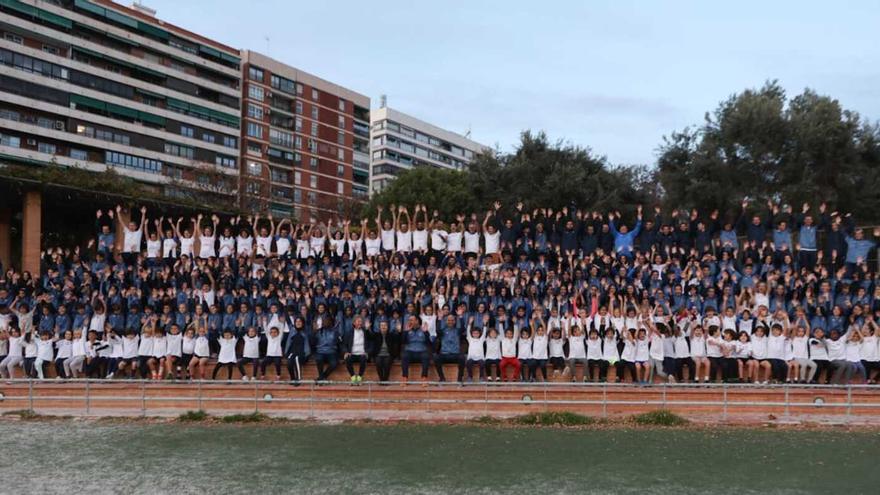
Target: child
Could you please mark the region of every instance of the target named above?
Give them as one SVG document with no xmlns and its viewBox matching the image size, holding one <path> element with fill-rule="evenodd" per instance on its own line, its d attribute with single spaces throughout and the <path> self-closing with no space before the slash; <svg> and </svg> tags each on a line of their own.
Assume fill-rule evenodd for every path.
<svg viewBox="0 0 880 495">
<path fill-rule="evenodd" d="M 738 376 L 741 383 L 747 382 L 754 373 L 754 367 L 757 363 L 750 359 L 752 350 L 750 335 L 745 331 L 740 331 L 734 349 L 733 357 L 736 359 Z"/>
<path fill-rule="evenodd" d="M 123 358 L 123 338 L 118 336 L 115 330 L 112 330 L 108 324 L 103 336 L 104 343 L 110 347 L 110 352 L 108 362 L 106 379 L 112 379 L 119 369 L 119 366 Z"/>
<path fill-rule="evenodd" d="M 699 325 L 694 326 L 690 340 L 690 358 L 694 364 L 694 368 L 693 375 L 695 383 L 699 383 L 702 376 L 704 383 L 708 383 L 710 379 L 711 365 L 707 355 L 707 346 L 703 328 Z"/>
<path fill-rule="evenodd" d="M 73 340 L 71 346 L 71 356 L 65 364 L 65 372 L 69 378 L 78 378 L 83 369 L 86 357 L 86 340 L 87 334 L 81 329 L 76 329 L 73 333 Z"/>
<path fill-rule="evenodd" d="M 162 375 L 166 367 L 167 341 L 164 330 L 160 327 L 158 327 L 154 330 L 153 337 L 152 353 L 148 363 L 151 374 L 151 379 L 158 380 L 162 378 Z"/>
<path fill-rule="evenodd" d="M 548 344 L 548 336 L 545 327 L 539 323 L 532 341 L 532 353 L 529 380 L 533 382 L 537 380 L 536 372 L 540 369 L 543 381 L 547 381 Z"/>
<path fill-rule="evenodd" d="M 201 372 L 199 376 L 201 380 L 205 380 L 207 376 L 207 365 L 210 354 L 210 344 L 207 335 L 208 330 L 206 326 L 199 326 L 197 334 L 193 340 L 193 356 L 188 367 L 190 379 L 196 379 L 196 368 Z"/>
<path fill-rule="evenodd" d="M 266 379 L 265 375 L 267 366 L 270 362 L 276 371 L 275 380 L 279 381 L 281 377 L 282 341 L 282 336 L 279 329 L 274 326 L 270 328 L 268 335 L 266 335 L 266 355 L 261 364 L 261 379 L 264 380 Z"/>
<path fill-rule="evenodd" d="M 563 338 L 562 331 L 558 328 L 553 328 L 550 334 L 549 347 L 549 360 L 552 367 L 554 376 L 558 376 L 562 374 L 568 377 L 568 373 L 571 373 L 571 367 L 566 372 L 566 361 L 564 349 L 565 339 Z"/>
<path fill-rule="evenodd" d="M 72 356 L 73 332 L 66 330 L 63 334 L 63 338 L 55 342 L 56 351 L 55 360 L 56 378 L 69 378 L 70 376 L 69 362 Z"/>
<path fill-rule="evenodd" d="M 140 338 L 133 329 L 129 329 L 125 334 L 122 340 L 122 345 L 123 349 L 122 354 L 122 358 L 118 367 L 120 373 L 124 373 L 127 368 L 128 370 L 128 379 L 134 378 L 134 371 L 136 367 L 136 361 L 138 354 L 139 342 Z"/>
<path fill-rule="evenodd" d="M 617 366 L 617 382 L 623 381 L 624 371 L 629 370 L 632 383 L 637 383 L 641 380 L 639 370 L 636 366 L 636 332 L 635 328 L 630 328 L 623 333 L 624 337 L 623 342 L 623 349 L 620 353 L 620 360 Z"/>
<path fill-rule="evenodd" d="M 599 363 L 599 381 L 604 383 L 607 379 L 607 373 L 610 366 L 614 366 L 616 371 L 616 376 L 615 381 L 619 383 L 622 379 L 622 365 L 621 356 L 618 347 L 618 340 L 616 330 L 612 327 L 608 327 L 605 331 L 605 335 L 602 344 L 602 357 Z M 634 378 L 634 366 L 631 371 Z"/>
<path fill-rule="evenodd" d="M 218 372 L 223 367 L 227 367 L 227 380 L 231 380 L 234 365 L 238 362 L 236 356 L 236 346 L 238 339 L 235 337 L 232 329 L 224 329 L 222 337 L 218 339 L 219 349 L 218 359 L 212 373 L 212 380 L 216 380 Z"/>
<path fill-rule="evenodd" d="M 34 365 L 37 376 L 40 380 L 45 379 L 45 366 L 54 361 L 54 355 L 55 341 L 57 337 L 53 338 L 49 332 L 42 332 L 36 342 L 36 356 L 34 361 Z"/>
<path fill-rule="evenodd" d="M 191 324 L 184 333 L 181 343 L 181 356 L 180 365 L 177 369 L 184 371 L 187 379 L 192 379 L 192 376 L 190 372 L 190 365 L 193 359 L 196 341 L 196 337 L 195 330 Z"/>
<path fill-rule="evenodd" d="M 493 381 L 493 375 L 492 370 L 495 369 L 494 377 L 494 381 L 500 381 L 501 378 L 500 365 L 502 357 L 502 340 L 496 327 L 492 327 L 488 329 L 488 334 L 485 338 L 485 354 L 484 365 L 488 381 Z M 484 332 L 486 327 L 484 324 Z"/>
<path fill-rule="evenodd" d="M 484 345 L 486 334 L 486 327 L 478 328 L 474 328 L 471 322 L 467 337 L 468 347 L 466 366 L 469 381 L 473 381 L 473 366 L 476 365 L 479 371 L 479 381 L 485 381 L 485 368 L 484 364 L 485 358 L 485 352 Z"/>
<path fill-rule="evenodd" d="M 14 369 L 22 364 L 24 359 L 24 340 L 19 329 L 14 326 L 10 326 L 7 333 L 7 342 L 8 344 L 7 355 L 0 363 L 0 377 L 5 378 L 14 378 Z"/>
<path fill-rule="evenodd" d="M 242 358 L 238 361 L 237 365 L 242 377 L 243 382 L 251 379 L 256 380 L 258 367 L 260 360 L 260 338 L 254 326 L 248 328 L 246 335 L 242 337 L 243 343 L 243 347 Z M 252 373 L 249 377 L 244 366 L 246 364 L 252 364 Z"/>
<path fill-rule="evenodd" d="M 809 356 L 809 349 L 807 331 L 805 327 L 799 325 L 795 330 L 795 334 L 791 341 L 791 350 L 792 360 L 795 364 L 795 374 L 791 378 L 798 383 L 807 383 L 812 382 L 817 370 L 817 364 Z"/>
<path fill-rule="evenodd" d="M 169 331 L 165 338 L 166 342 L 165 365 L 164 371 L 166 379 L 180 379 L 181 366 L 180 363 L 182 356 L 183 335 L 181 334 L 179 325 L 175 323 L 169 327 Z"/>
<path fill-rule="evenodd" d="M 650 341 L 646 330 L 642 328 L 637 331 L 637 338 L 635 342 L 635 355 L 636 381 L 641 384 L 646 385 L 650 385 L 651 374 L 653 367 L 651 362 L 650 349 Z"/>
<path fill-rule="evenodd" d="M 24 356 L 23 365 L 26 377 L 31 378 L 35 378 L 35 367 L 38 354 L 38 347 L 37 342 L 34 338 L 33 332 L 26 332 L 23 337 Z"/>
<path fill-rule="evenodd" d="M 150 362 L 153 358 L 153 338 L 154 324 L 148 323 L 143 327 L 137 352 L 137 361 L 136 368 L 138 369 L 141 379 L 146 379 L 147 375 L 151 368 L 150 366 Z"/>
<path fill-rule="evenodd" d="M 597 372 L 595 377 L 598 377 L 598 364 L 601 359 L 601 342 L 598 337 L 598 332 L 591 330 L 589 339 L 585 339 L 584 330 L 582 327 L 576 325 L 571 327 L 571 333 L 568 337 L 568 350 L 567 369 L 572 382 L 577 381 L 577 365 L 581 364 L 583 371 L 582 381 L 587 382 L 591 377 L 591 370 L 594 366 Z M 565 370 L 562 375 L 566 375 Z"/>
<path fill-rule="evenodd" d="M 752 336 L 751 347 L 752 357 L 755 362 L 753 369 L 753 381 L 757 384 L 768 384 L 771 373 L 771 365 L 767 358 L 767 340 L 765 326 L 761 324 L 756 326 Z"/>
<path fill-rule="evenodd" d="M 504 331 L 504 336 L 501 340 L 501 352 L 500 371 L 502 381 L 507 381 L 507 371 L 511 366 L 514 372 L 513 377 L 519 377 L 522 365 L 517 357 L 517 348 L 518 336 L 510 327 Z"/>
<path fill-rule="evenodd" d="M 527 326 L 520 330 L 519 339 L 517 345 L 517 358 L 520 364 L 520 380 L 534 382 L 535 369 L 533 368 L 532 351 L 532 344 L 531 331 Z"/>
<path fill-rule="evenodd" d="M 809 383 L 814 383 L 827 384 L 831 377 L 831 365 L 825 340 L 824 329 L 820 328 L 814 328 L 813 333 L 814 337 L 808 339 L 809 351 L 809 357 L 816 365 L 816 371 L 814 377 Z"/>
</svg>

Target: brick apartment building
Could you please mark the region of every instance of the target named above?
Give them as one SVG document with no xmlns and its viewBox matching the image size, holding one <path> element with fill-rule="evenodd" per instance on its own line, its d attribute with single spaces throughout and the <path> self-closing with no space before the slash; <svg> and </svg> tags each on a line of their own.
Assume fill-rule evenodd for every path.
<svg viewBox="0 0 880 495">
<path fill-rule="evenodd" d="M 322 218 L 345 210 L 368 195 L 370 102 L 368 97 L 279 62 L 257 52 L 245 50 L 242 54 L 243 82 L 241 169 L 242 207 L 247 210 L 270 211 L 276 215 L 305 219 L 311 216 Z"/>
</svg>

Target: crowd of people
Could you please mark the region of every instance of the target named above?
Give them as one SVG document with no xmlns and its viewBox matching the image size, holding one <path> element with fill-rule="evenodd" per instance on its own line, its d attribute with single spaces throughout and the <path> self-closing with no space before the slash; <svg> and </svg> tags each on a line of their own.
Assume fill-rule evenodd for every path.
<svg viewBox="0 0 880 495">
<path fill-rule="evenodd" d="M 0 284 L 0 376 L 44 378 L 52 366 L 58 378 L 229 379 L 237 368 L 243 379 L 281 379 L 283 365 L 294 383 L 301 381 L 303 366 L 317 366 L 317 380 L 325 381 L 343 363 L 353 385 L 362 382 L 367 366 L 374 366 L 380 381 L 388 381 L 392 364 L 399 361 L 404 382 L 413 366 L 425 381 L 433 364 L 438 380 L 446 380 L 444 365 L 456 365 L 458 381 L 610 380 L 650 383 L 656 379 L 681 382 L 875 383 L 880 372 L 880 284 L 870 259 L 876 246 L 847 214 L 805 204 L 799 210 L 769 202 L 763 212 L 744 200 L 739 218 L 722 219 L 719 212 L 654 210 L 648 218 L 640 205 L 634 222 L 625 222 L 619 212 L 603 213 L 568 207 L 559 210 L 495 203 L 486 212 L 461 214 L 445 220 L 424 206 L 379 208 L 376 218 L 296 222 L 271 216 L 170 218 L 150 216 L 147 209 L 96 211 L 96 236 L 84 246 L 50 247 L 43 252 L 40 276 L 5 267 Z"/>
</svg>

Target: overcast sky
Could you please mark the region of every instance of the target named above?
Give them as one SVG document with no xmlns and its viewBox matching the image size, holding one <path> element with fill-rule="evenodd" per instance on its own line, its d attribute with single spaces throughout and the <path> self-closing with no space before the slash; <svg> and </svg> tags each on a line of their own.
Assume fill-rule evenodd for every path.
<svg viewBox="0 0 880 495">
<path fill-rule="evenodd" d="M 880 116 L 880 1 L 668 1 L 440 0 L 436 1 L 276 0 L 142 0 L 158 11 L 158 17 L 235 47 L 252 49 L 369 96 L 377 108 L 380 94 L 388 94 L 389 106 L 455 132 L 471 130 L 473 139 L 509 151 L 523 129 L 546 130 L 550 136 L 592 148 L 616 164 L 653 163 L 663 135 L 701 121 L 705 112 L 731 94 L 775 78 L 794 96 L 807 86 L 834 97 L 872 121 Z"/>
</svg>

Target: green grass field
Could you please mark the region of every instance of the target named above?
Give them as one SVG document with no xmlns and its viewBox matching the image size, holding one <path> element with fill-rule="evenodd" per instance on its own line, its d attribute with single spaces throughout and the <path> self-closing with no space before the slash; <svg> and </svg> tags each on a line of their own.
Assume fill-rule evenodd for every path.
<svg viewBox="0 0 880 495">
<path fill-rule="evenodd" d="M 248 424 L 110 423 L 79 421 L 7 421 L 0 423 L 0 435 L 6 455 L 0 466 L 0 491 L 7 493 L 76 491 L 99 493 L 279 493 L 341 493 L 345 491 L 360 493 L 729 493 L 877 493 L 880 432 L 832 430 L 607 428 L 575 429 L 481 426 Z"/>
</svg>

